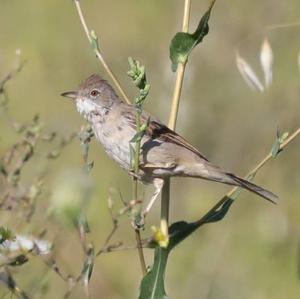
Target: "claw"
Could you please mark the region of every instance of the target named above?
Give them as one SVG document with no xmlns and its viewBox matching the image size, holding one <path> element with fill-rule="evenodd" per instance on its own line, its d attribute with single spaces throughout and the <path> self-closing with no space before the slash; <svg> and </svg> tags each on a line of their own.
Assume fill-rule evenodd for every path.
<svg viewBox="0 0 300 299">
<path fill-rule="evenodd" d="M 156 178 L 153 180 L 154 188 L 155 186 L 155 191 L 152 196 L 148 204 L 144 210 L 142 214 L 144 218 L 145 218 L 147 214 L 148 214 L 156 200 L 157 200 L 158 196 L 160 193 L 162 189 L 164 184 L 164 180 L 160 178 Z"/>
</svg>

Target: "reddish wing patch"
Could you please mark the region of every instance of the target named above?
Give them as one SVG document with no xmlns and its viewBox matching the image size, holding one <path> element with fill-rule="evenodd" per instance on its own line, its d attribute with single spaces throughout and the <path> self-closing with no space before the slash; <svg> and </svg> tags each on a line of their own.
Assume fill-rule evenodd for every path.
<svg viewBox="0 0 300 299">
<path fill-rule="evenodd" d="M 148 127 L 146 131 L 146 135 L 150 137 L 150 138 L 154 140 L 155 139 L 175 144 L 183 147 L 191 151 L 203 159 L 207 161 L 208 161 L 206 157 L 201 154 L 198 150 L 189 143 L 182 137 L 175 132 L 156 120 L 150 120 L 149 126 Z M 135 119 L 132 114 L 127 113 L 126 116 L 132 128 L 136 129 L 136 126 Z M 143 122 L 147 122 L 148 115 L 144 114 L 143 116 L 142 114 L 142 120 Z"/>
<path fill-rule="evenodd" d="M 201 154 L 198 150 L 189 143 L 182 137 L 172 130 L 170 129 L 166 126 L 155 121 L 151 121 L 149 125 L 148 129 L 146 133 L 147 134 L 153 139 L 157 139 L 179 145 L 191 151 L 205 160 L 208 161 L 206 157 Z"/>
</svg>

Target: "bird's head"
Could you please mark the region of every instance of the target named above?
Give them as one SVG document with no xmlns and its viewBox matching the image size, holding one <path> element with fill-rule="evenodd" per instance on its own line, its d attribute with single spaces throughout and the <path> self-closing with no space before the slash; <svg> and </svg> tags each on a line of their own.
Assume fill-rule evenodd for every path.
<svg viewBox="0 0 300 299">
<path fill-rule="evenodd" d="M 106 111 L 110 109 L 112 105 L 116 102 L 120 102 L 120 100 L 116 94 L 113 89 L 106 80 L 103 79 L 98 75 L 93 74 L 84 81 L 82 82 L 77 90 L 65 92 L 60 95 L 70 98 L 74 100 L 76 104 L 77 109 L 85 118 L 89 118 L 92 113 L 96 113 L 101 114 Z"/>
</svg>

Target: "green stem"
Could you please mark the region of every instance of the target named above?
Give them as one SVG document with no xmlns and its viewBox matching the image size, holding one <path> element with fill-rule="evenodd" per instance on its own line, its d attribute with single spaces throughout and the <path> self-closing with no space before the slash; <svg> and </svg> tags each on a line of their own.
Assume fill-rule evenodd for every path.
<svg viewBox="0 0 300 299">
<path fill-rule="evenodd" d="M 174 90 L 172 101 L 171 110 L 169 120 L 169 127 L 173 130 L 175 129 L 178 112 L 181 93 L 184 75 L 185 69 L 185 64 L 179 63 L 178 68 Z M 162 192 L 161 211 L 161 230 L 166 234 L 168 233 L 167 228 L 168 228 L 169 216 L 170 194 L 170 179 L 166 179 L 163 188 Z M 182 29 L 183 32 L 188 32 L 190 15 L 191 7 L 191 0 L 185 0 L 184 7 L 184 11 Z"/>
<path fill-rule="evenodd" d="M 134 166 L 134 172 L 136 176 L 138 175 L 139 167 L 139 158 L 140 154 L 141 140 L 139 137 L 135 144 L 135 149 Z M 140 109 L 138 106 L 136 109 L 136 129 L 137 133 L 140 133 L 141 127 L 141 116 Z"/>
<path fill-rule="evenodd" d="M 140 231 L 137 227 L 135 230 L 136 241 L 137 243 L 137 248 L 139 256 L 139 258 L 143 275 L 144 277 L 147 273 L 147 270 L 144 256 L 142 242 L 141 238 Z"/>
<path fill-rule="evenodd" d="M 133 182 L 133 191 L 134 201 L 137 202 L 138 200 L 138 180 L 137 180 L 139 169 L 139 160 L 141 144 L 141 140 L 139 137 L 135 144 L 134 166 L 134 174 L 135 174 Z M 143 275 L 146 275 L 147 271 L 146 266 L 143 250 L 140 232 L 138 225 L 135 225 L 135 234 L 137 245 L 138 253 Z M 136 107 L 136 129 L 137 133 L 140 133 L 141 127 L 141 112 L 140 107 Z M 134 215 L 134 217 L 139 217 L 140 213 L 140 209 L 139 208 L 138 215 Z"/>
</svg>

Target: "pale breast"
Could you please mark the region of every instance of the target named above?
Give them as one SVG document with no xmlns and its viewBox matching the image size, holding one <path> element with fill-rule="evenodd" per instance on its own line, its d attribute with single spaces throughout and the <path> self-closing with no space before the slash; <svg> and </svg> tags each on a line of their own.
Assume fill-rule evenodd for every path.
<svg viewBox="0 0 300 299">
<path fill-rule="evenodd" d="M 130 152 L 129 143 L 133 135 L 129 132 L 125 132 L 125 129 L 120 120 L 113 121 L 108 118 L 104 121 L 99 121 L 93 122 L 93 130 L 97 139 L 102 145 L 106 153 L 120 165 L 124 170 L 129 171 L 130 169 Z"/>
</svg>

